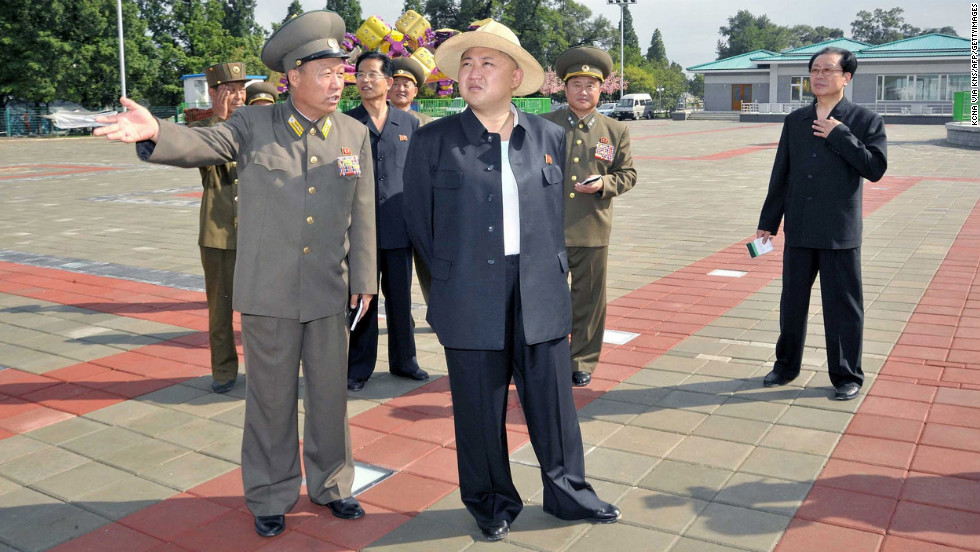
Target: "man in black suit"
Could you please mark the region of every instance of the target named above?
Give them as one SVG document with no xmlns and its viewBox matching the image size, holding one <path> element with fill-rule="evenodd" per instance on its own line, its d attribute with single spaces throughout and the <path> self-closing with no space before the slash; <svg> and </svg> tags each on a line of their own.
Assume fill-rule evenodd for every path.
<svg viewBox="0 0 980 552">
<path fill-rule="evenodd" d="M 488 540 L 502 540 L 522 508 L 522 500 L 511 479 L 505 423 L 509 382 L 514 378 L 544 482 L 543 510 L 562 519 L 610 523 L 619 519 L 619 509 L 599 499 L 585 479 L 584 453 L 571 387 L 569 341 L 571 302 L 567 280 L 568 262 L 564 243 L 562 186 L 565 149 L 563 129 L 543 119 L 520 111 L 511 103 L 512 96 L 537 92 L 543 81 L 543 70 L 508 28 L 492 20 L 478 29 L 452 37 L 435 52 L 437 66 L 457 82 L 468 109 L 423 126 L 413 138 L 405 171 L 414 177 L 406 183 L 406 212 L 411 237 L 432 274 L 427 318 L 445 349 L 453 401 L 461 498 Z"/>
<path fill-rule="evenodd" d="M 430 376 L 418 366 L 414 336 L 414 323 L 411 312 L 411 291 L 413 254 L 403 211 L 403 171 L 412 135 L 419 126 L 418 120 L 406 112 L 393 108 L 386 98 L 393 81 L 392 61 L 380 52 L 367 52 L 358 57 L 356 64 L 356 85 L 362 100 L 361 105 L 345 113 L 369 128 L 375 178 L 378 251 L 378 268 L 387 324 L 389 370 L 393 375 L 419 381 L 427 380 Z M 348 362 L 348 391 L 359 392 L 375 370 L 379 335 L 377 301 L 371 303 L 351 333 Z"/>
<path fill-rule="evenodd" d="M 784 385 L 797 377 L 801 367 L 811 289 L 818 272 L 821 279 L 821 291 L 830 379 L 835 388 L 835 400 L 849 400 L 857 397 L 864 378 L 861 363 L 863 323 L 863 302 L 861 274 L 862 206 L 862 180 L 878 181 L 886 171 L 886 134 L 881 116 L 847 101 L 843 93 L 858 66 L 854 53 L 838 48 L 825 48 L 812 56 L 809 63 L 811 88 L 816 99 L 812 105 L 797 110 L 786 117 L 773 168 L 768 193 L 759 221 L 757 236 L 768 242 L 776 234 L 781 219 L 785 218 L 786 241 L 783 260 L 783 286 L 780 304 L 780 336 L 777 342 L 775 366 L 762 382 L 765 387 Z"/>
</svg>

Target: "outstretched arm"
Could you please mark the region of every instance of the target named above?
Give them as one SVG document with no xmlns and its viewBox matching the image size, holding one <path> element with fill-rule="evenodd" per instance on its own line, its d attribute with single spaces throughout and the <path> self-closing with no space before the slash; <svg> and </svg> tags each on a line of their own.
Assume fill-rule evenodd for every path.
<svg viewBox="0 0 980 552">
<path fill-rule="evenodd" d="M 97 116 L 96 121 L 100 123 L 111 123 L 107 126 L 95 128 L 92 135 L 99 136 L 104 136 L 110 140 L 134 143 L 148 140 L 156 143 L 159 138 L 159 124 L 156 118 L 144 107 L 126 97 L 120 97 L 120 103 L 128 110 L 115 115 Z"/>
</svg>

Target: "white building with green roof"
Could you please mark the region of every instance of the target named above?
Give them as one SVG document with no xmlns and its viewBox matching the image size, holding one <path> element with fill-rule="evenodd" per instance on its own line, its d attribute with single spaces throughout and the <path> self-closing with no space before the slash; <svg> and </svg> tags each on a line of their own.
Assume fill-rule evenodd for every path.
<svg viewBox="0 0 980 552">
<path fill-rule="evenodd" d="M 952 114 L 953 92 L 969 89 L 970 39 L 940 34 L 927 34 L 921 36 L 878 45 L 874 45 L 843 38 L 776 53 L 764 49 L 690 67 L 688 71 L 704 74 L 704 111 L 755 113 L 787 113 L 812 101 L 809 82 L 808 61 L 814 53 L 825 47 L 840 47 L 854 52 L 858 61 L 858 68 L 850 86 L 845 89 L 847 99 L 883 114 L 947 116 Z M 949 117 L 935 117 L 945 121 Z"/>
</svg>

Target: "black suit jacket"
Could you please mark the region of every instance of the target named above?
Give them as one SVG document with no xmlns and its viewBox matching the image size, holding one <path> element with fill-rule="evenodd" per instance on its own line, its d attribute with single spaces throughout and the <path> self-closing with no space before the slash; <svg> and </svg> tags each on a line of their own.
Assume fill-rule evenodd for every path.
<svg viewBox="0 0 980 552">
<path fill-rule="evenodd" d="M 406 172 L 414 176 L 406 184 L 406 216 L 412 241 L 432 273 L 427 319 L 445 348 L 499 350 L 504 348 L 506 263 L 504 254 L 500 135 L 489 133 L 469 109 L 459 114 L 440 119 L 421 127 L 412 140 Z M 571 324 L 571 304 L 567 278 L 568 264 L 564 241 L 562 184 L 566 133 L 559 127 L 535 115 L 520 112 L 509 142 L 509 159 L 518 184 L 520 212 L 520 293 L 526 342 L 533 344 L 568 336 Z"/>
<path fill-rule="evenodd" d="M 406 227 L 403 204 L 404 170 L 409 147 L 413 134 L 419 127 L 419 121 L 410 114 L 393 107 L 389 104 L 388 116 L 383 128 L 379 131 L 375 126 L 365 108 L 361 105 L 344 113 L 363 123 L 369 130 L 374 168 L 378 248 L 383 249 L 408 248 L 411 244 Z"/>
<path fill-rule="evenodd" d="M 883 177 L 887 166 L 885 128 L 880 116 L 843 98 L 831 112 L 831 116 L 841 122 L 825 139 L 815 136 L 812 125 L 816 118 L 816 103 L 799 109 L 786 116 L 771 176 L 768 194 L 763 207 L 758 227 L 775 235 L 781 219 L 785 218 L 786 246 L 828 249 L 846 249 L 860 247 L 862 238 L 862 186 L 864 177 L 873 182 Z"/>
</svg>

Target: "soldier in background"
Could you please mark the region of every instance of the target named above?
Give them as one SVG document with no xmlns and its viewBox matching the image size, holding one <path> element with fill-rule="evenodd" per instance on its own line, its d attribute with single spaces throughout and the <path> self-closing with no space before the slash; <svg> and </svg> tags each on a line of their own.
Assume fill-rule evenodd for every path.
<svg viewBox="0 0 980 552">
<path fill-rule="evenodd" d="M 238 373 L 238 358 L 234 334 L 232 301 L 237 239 L 237 201 L 238 190 L 237 163 L 233 161 L 200 168 L 203 190 L 200 213 L 199 245 L 204 273 L 209 316 L 209 341 L 211 356 L 212 390 L 217 393 L 228 393 L 235 384 Z M 191 123 L 187 127 L 210 127 L 227 120 L 246 100 L 245 83 L 247 79 L 244 63 L 218 63 L 207 68 L 205 74 L 212 106 L 212 117 Z"/>
<path fill-rule="evenodd" d="M 596 112 L 601 86 L 612 70 L 613 61 L 605 51 L 587 47 L 576 47 L 564 51 L 555 62 L 556 73 L 564 81 L 568 106 L 541 116 L 564 128 L 566 135 L 564 225 L 570 272 L 573 316 L 571 338 L 571 365 L 573 386 L 587 386 L 601 354 L 606 314 L 606 281 L 609 241 L 612 224 L 612 199 L 632 189 L 638 177 L 632 163 L 630 137 L 627 125 Z"/>
<path fill-rule="evenodd" d="M 254 83 L 246 87 L 246 96 L 245 105 L 254 106 L 270 105 L 275 104 L 278 100 L 279 93 L 275 85 L 267 81 Z"/>
</svg>

